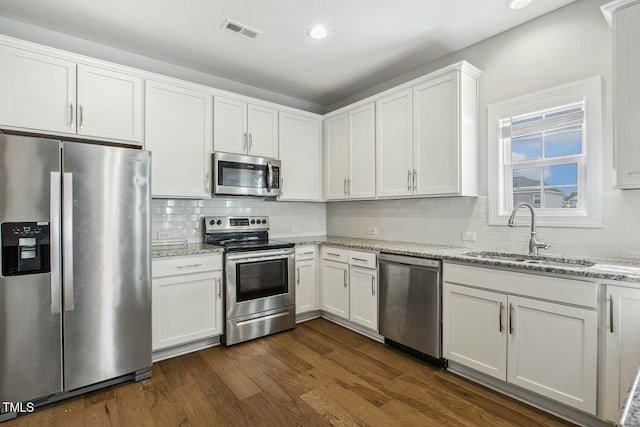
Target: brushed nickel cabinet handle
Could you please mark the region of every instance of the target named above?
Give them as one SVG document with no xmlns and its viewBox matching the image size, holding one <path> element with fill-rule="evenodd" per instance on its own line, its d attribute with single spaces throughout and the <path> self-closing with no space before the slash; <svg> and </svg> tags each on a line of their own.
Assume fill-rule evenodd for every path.
<svg viewBox="0 0 640 427">
<path fill-rule="evenodd" d="M 71 128 L 73 124 L 73 115 L 74 117 L 73 108 L 73 103 L 70 103 L 69 106 L 69 127 Z"/>
<path fill-rule="evenodd" d="M 299 285 L 300 283 L 300 268 L 298 268 L 300 267 L 296 268 L 296 284 Z"/>
<path fill-rule="evenodd" d="M 613 296 L 611 295 L 609 300 L 610 310 L 610 333 L 614 333 L 614 316 L 613 311 L 614 309 L 613 304 L 614 304 L 613 300 Z"/>
<path fill-rule="evenodd" d="M 417 189 L 417 173 L 415 169 L 413 171 L 413 190 L 416 191 Z"/>
<path fill-rule="evenodd" d="M 371 276 L 372 282 L 371 281 L 372 291 L 372 295 L 375 295 L 375 277 L 373 276 Z"/>
<path fill-rule="evenodd" d="M 366 264 L 367 260 L 365 259 L 360 258 L 352 257 L 352 260 L 363 262 L 365 262 Z"/>
<path fill-rule="evenodd" d="M 512 334 L 513 334 L 514 330 L 513 325 L 513 306 L 511 302 L 509 305 L 509 333 Z"/>
<path fill-rule="evenodd" d="M 248 135 L 246 131 L 243 135 L 243 151 L 248 151 Z"/>
<path fill-rule="evenodd" d="M 346 288 L 348 284 L 347 281 L 347 272 L 345 268 L 344 273 L 344 287 Z"/>
<path fill-rule="evenodd" d="M 408 191 L 411 191 L 411 180 L 412 174 L 411 170 L 408 170 L 407 181 L 407 187 Z"/>
<path fill-rule="evenodd" d="M 502 332 L 503 330 L 503 321 L 502 317 L 503 313 L 503 304 L 504 303 L 500 302 L 499 307 L 499 331 Z"/>
<path fill-rule="evenodd" d="M 78 124 L 80 129 L 82 129 L 83 125 L 83 106 L 81 105 L 79 105 L 79 111 Z"/>
<path fill-rule="evenodd" d="M 200 262 L 199 264 L 181 265 L 180 265 L 175 268 L 180 269 L 185 269 L 194 268 L 198 267 L 202 265 Z"/>
<path fill-rule="evenodd" d="M 334 257 L 340 257 L 340 255 L 338 254 L 331 253 L 327 252 L 327 255 Z"/>
<path fill-rule="evenodd" d="M 251 151 L 252 149 L 252 135 L 253 134 L 249 133 L 249 146 L 248 150 Z"/>
</svg>

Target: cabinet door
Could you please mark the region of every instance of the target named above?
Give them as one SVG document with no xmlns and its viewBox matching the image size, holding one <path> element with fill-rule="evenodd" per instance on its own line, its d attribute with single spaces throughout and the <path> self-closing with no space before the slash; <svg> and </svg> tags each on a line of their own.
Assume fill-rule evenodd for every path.
<svg viewBox="0 0 640 427">
<path fill-rule="evenodd" d="M 458 113 L 459 109 L 458 96 L 458 73 L 454 72 L 448 75 L 428 82 L 418 86 L 413 89 L 414 166 L 416 171 L 415 194 L 424 195 L 453 194 L 459 193 L 459 158 L 460 154 Z"/>
<path fill-rule="evenodd" d="M 325 196 L 327 200 L 339 200 L 347 198 L 348 160 L 348 147 L 347 114 L 342 114 L 328 119 L 324 122 L 325 147 L 326 151 L 325 162 Z"/>
<path fill-rule="evenodd" d="M 254 156 L 259 156 L 273 158 L 278 158 L 278 111 L 274 109 L 249 104 L 247 108 L 248 128 L 248 154 Z"/>
<path fill-rule="evenodd" d="M 212 97 L 204 93 L 176 86 L 151 81 L 147 81 L 146 92 L 145 149 L 152 151 L 152 192 L 154 197 L 210 198 L 211 175 L 212 107 Z"/>
<path fill-rule="evenodd" d="M 187 274 L 153 279 L 152 307 L 153 329 L 152 345 L 153 351 L 190 342 L 196 340 L 216 336 L 222 334 L 222 276 L 220 271 L 205 273 Z"/>
<path fill-rule="evenodd" d="M 596 412 L 597 340 L 597 314 L 595 310 L 590 310 L 525 298 L 509 296 L 509 324 L 507 381 L 560 402 L 592 414 Z"/>
<path fill-rule="evenodd" d="M 376 331 L 378 330 L 378 308 L 377 275 L 376 270 L 360 268 L 351 266 L 349 276 L 350 298 L 350 320 L 355 323 Z"/>
<path fill-rule="evenodd" d="M 90 136 L 126 140 L 142 145 L 143 113 L 143 80 L 132 76 L 99 68 L 82 65 L 78 65 L 78 134 Z"/>
<path fill-rule="evenodd" d="M 371 198 L 375 197 L 375 104 L 371 103 L 349 112 L 348 114 L 349 124 L 349 178 L 348 187 L 349 198 Z"/>
<path fill-rule="evenodd" d="M 640 124 L 640 72 L 640 3 L 618 10 L 613 17 L 614 36 L 615 92 L 615 122 L 617 185 L 621 188 L 640 188 Z"/>
<path fill-rule="evenodd" d="M 279 157 L 282 163 L 283 172 L 282 193 L 279 200 L 321 200 L 322 162 L 320 139 L 320 127 L 319 120 L 294 114 L 281 112 L 279 118 Z"/>
<path fill-rule="evenodd" d="M 6 46 L 0 46 L 0 59 L 2 63 L 0 67 L 0 125 L 22 127 L 42 131 L 48 131 L 70 133 L 76 133 L 75 109 L 76 91 L 76 64 L 71 62 L 53 57 Z"/>
<path fill-rule="evenodd" d="M 619 410 L 622 406 L 640 362 L 640 290 L 607 285 L 605 343 L 605 369 L 604 416 L 611 421 L 616 421 Z"/>
<path fill-rule="evenodd" d="M 377 111 L 377 132 L 376 159 L 377 163 L 376 172 L 376 192 L 379 197 L 411 195 L 413 190 L 412 109 L 412 90 L 408 89 L 380 99 L 376 101 Z"/>
<path fill-rule="evenodd" d="M 306 260 L 302 261 L 296 261 L 296 314 L 312 311 L 317 309 L 316 294 L 316 265 L 315 260 Z"/>
<path fill-rule="evenodd" d="M 242 154 L 247 154 L 248 141 L 247 120 L 247 103 L 217 96 L 214 99 L 213 125 L 214 133 L 214 151 Z"/>
<path fill-rule="evenodd" d="M 496 378 L 506 381 L 507 327 L 507 319 L 506 315 L 507 301 L 506 295 L 493 292 L 444 283 L 443 288 L 443 357 L 459 363 Z"/>
<path fill-rule="evenodd" d="M 322 298 L 321 309 L 338 316 L 347 319 L 349 318 L 349 300 L 348 265 L 330 261 L 322 261 L 321 268 Z"/>
</svg>

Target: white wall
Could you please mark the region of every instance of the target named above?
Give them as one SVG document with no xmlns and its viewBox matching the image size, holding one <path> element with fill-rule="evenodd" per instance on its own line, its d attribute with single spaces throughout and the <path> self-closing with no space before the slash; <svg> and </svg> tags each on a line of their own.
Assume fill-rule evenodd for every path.
<svg viewBox="0 0 640 427">
<path fill-rule="evenodd" d="M 568 6 L 412 71 L 333 106 L 335 109 L 463 59 L 484 70 L 479 86 L 479 165 L 480 198 L 435 199 L 331 203 L 327 206 L 327 229 L 329 234 L 367 238 L 367 227 L 379 227 L 377 238 L 526 252 L 529 235 L 526 227 L 489 226 L 487 215 L 487 106 L 492 103 L 596 75 L 604 77 L 605 138 L 601 141 L 602 159 L 603 225 L 602 229 L 539 228 L 539 238 L 552 244 L 549 253 L 568 255 L 640 259 L 640 191 L 621 191 L 613 188 L 613 152 L 611 118 L 612 34 L 599 9 L 605 0 L 580 0 Z M 476 232 L 478 241 L 474 243 L 461 241 L 464 231 Z"/>
</svg>

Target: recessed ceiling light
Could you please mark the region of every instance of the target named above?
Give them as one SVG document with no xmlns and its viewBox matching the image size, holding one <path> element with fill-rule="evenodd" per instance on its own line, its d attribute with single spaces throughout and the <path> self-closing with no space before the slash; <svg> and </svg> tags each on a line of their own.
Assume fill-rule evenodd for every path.
<svg viewBox="0 0 640 427">
<path fill-rule="evenodd" d="M 324 39 L 327 35 L 327 29 L 322 25 L 317 25 L 313 27 L 308 31 L 308 35 L 312 38 L 318 40 Z"/>
<path fill-rule="evenodd" d="M 509 0 L 508 5 L 510 8 L 515 10 L 523 8 L 527 6 L 531 3 L 532 0 Z"/>
</svg>

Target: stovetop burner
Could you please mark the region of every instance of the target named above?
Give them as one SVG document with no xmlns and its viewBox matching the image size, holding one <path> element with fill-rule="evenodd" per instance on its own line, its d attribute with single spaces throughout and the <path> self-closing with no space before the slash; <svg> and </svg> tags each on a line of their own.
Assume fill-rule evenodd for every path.
<svg viewBox="0 0 640 427">
<path fill-rule="evenodd" d="M 268 217 L 227 217 L 204 217 L 205 231 L 205 242 L 224 247 L 226 252 L 254 251 L 287 248 L 291 248 L 296 245 L 289 242 L 277 240 L 271 240 L 268 235 L 269 223 Z"/>
</svg>

